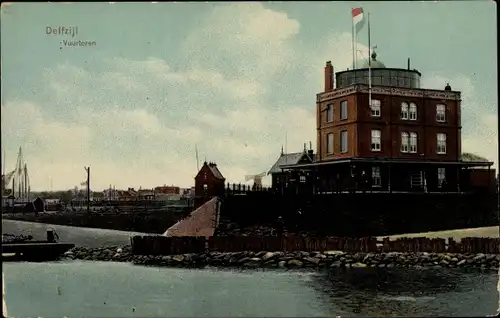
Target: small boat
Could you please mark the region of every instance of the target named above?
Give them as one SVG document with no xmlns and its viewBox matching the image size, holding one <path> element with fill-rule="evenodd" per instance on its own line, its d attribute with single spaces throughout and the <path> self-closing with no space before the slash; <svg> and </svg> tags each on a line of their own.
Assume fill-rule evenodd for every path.
<svg viewBox="0 0 500 318">
<path fill-rule="evenodd" d="M 4 242 L 2 244 L 2 261 L 18 261 L 22 260 L 29 261 L 53 261 L 69 250 L 75 247 L 75 244 L 63 243 L 57 243 L 56 240 L 57 234 L 52 230 L 47 230 L 47 241 L 26 241 Z"/>
</svg>

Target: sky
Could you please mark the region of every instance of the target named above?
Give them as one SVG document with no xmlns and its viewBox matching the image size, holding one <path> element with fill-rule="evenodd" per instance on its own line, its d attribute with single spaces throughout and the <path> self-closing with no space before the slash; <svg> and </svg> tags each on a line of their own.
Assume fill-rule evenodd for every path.
<svg viewBox="0 0 500 318">
<path fill-rule="evenodd" d="M 305 142 L 315 147 L 316 126 L 315 112 L 316 94 L 323 90 L 323 69 L 326 61 L 331 60 L 337 72 L 352 66 L 351 7 L 361 7 L 371 16 L 371 44 L 377 46 L 377 58 L 388 67 L 406 68 L 407 59 L 411 57 L 411 65 L 422 73 L 422 88 L 443 89 L 448 81 L 453 90 L 462 91 L 462 149 L 496 161 L 497 145 L 497 64 L 496 6 L 494 1 L 412 2 L 343 2 L 135 3 L 41 3 L 1 5 L 1 140 L 6 159 L 5 171 L 14 170 L 18 147 L 22 147 L 29 172 L 31 190 L 59 190 L 72 188 L 86 179 L 84 166 L 91 166 L 91 188 L 98 191 L 113 185 L 117 188 L 149 188 L 167 183 L 190 188 L 197 172 L 196 147 L 201 161 L 215 161 L 228 182 L 243 182 L 245 175 L 268 171 L 278 158 L 283 144 L 289 152 L 301 151 Z M 79 29 L 76 36 L 47 34 L 47 27 L 56 28 L 74 26 Z M 363 59 L 367 50 L 367 28 L 358 37 L 359 59 Z M 95 47 L 70 47 L 63 45 L 68 40 L 95 41 Z"/>
</svg>

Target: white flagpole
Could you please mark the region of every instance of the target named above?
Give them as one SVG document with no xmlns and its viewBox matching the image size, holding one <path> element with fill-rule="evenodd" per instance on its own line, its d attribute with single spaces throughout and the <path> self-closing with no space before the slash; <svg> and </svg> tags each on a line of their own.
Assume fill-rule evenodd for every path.
<svg viewBox="0 0 500 318">
<path fill-rule="evenodd" d="M 356 53 L 355 48 L 355 32 L 354 21 L 354 17 L 352 17 L 352 10 L 354 9 L 351 9 L 352 28 L 352 56 L 353 60 L 352 63 L 353 71 L 355 68 Z"/>
<path fill-rule="evenodd" d="M 371 109 L 372 103 L 372 87 L 371 68 L 371 41 L 370 36 L 371 38 L 370 29 L 370 13 L 368 13 L 368 50 L 369 48 L 368 55 L 368 66 L 369 86 L 368 88 L 369 92 L 369 105 Z"/>
<path fill-rule="evenodd" d="M 357 48 L 357 32 L 355 29 L 354 34 L 354 42 L 355 50 L 354 65 L 355 70 L 357 67 L 357 51 L 358 53 Z"/>
</svg>

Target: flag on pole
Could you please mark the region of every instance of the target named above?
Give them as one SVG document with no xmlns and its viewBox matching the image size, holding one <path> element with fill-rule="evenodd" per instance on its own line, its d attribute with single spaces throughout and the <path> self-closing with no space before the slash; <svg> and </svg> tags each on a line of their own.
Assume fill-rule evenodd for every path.
<svg viewBox="0 0 500 318">
<path fill-rule="evenodd" d="M 353 8 L 352 11 L 353 24 L 355 29 L 356 35 L 362 29 L 365 23 L 364 15 L 363 10 L 362 8 Z"/>
</svg>

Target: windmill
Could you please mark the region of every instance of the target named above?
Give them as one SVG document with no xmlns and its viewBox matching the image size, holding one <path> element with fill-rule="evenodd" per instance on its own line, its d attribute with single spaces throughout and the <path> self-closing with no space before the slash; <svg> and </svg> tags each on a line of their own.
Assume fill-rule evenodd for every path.
<svg viewBox="0 0 500 318">
<path fill-rule="evenodd" d="M 254 181 L 253 187 L 262 187 L 262 179 L 265 175 L 266 177 L 266 172 L 263 172 L 256 175 L 246 175 L 245 177 L 245 181 L 255 180 Z"/>
</svg>

